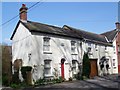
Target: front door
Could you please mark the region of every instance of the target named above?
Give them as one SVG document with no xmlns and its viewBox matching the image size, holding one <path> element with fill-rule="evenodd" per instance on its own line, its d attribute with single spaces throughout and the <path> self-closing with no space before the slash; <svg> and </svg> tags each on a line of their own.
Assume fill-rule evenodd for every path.
<svg viewBox="0 0 120 90">
<path fill-rule="evenodd" d="M 64 65 L 65 59 L 63 59 L 65 58 L 61 59 L 61 76 L 63 80 L 64 78 Z"/>
<path fill-rule="evenodd" d="M 97 59 L 90 59 L 91 69 L 90 77 L 93 78 L 93 77 L 98 75 L 98 74 L 97 61 Z"/>
</svg>

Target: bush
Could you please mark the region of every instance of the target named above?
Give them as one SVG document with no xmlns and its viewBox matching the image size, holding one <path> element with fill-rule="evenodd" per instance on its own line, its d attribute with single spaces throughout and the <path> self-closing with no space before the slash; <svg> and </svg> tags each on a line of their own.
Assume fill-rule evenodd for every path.
<svg viewBox="0 0 120 90">
<path fill-rule="evenodd" d="M 23 66 L 25 67 L 21 67 L 21 70 L 22 76 L 25 82 L 27 83 L 27 72 L 32 70 L 32 67 L 30 66 Z"/>
<path fill-rule="evenodd" d="M 17 89 L 15 88 L 20 88 L 20 84 L 13 83 L 9 86 L 11 87 Z"/>
<path fill-rule="evenodd" d="M 72 81 L 72 78 L 70 76 L 69 81 Z"/>
<path fill-rule="evenodd" d="M 7 86 L 9 86 L 8 77 L 5 73 L 3 76 L 2 74 L 2 85 Z"/>
</svg>

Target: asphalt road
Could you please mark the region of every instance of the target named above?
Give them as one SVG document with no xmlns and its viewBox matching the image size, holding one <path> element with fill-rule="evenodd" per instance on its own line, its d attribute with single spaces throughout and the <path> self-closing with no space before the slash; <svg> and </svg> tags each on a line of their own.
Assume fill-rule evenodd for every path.
<svg viewBox="0 0 120 90">
<path fill-rule="evenodd" d="M 98 77 L 98 76 L 93 79 L 83 80 L 79 80 L 67 82 L 59 83 L 60 84 L 55 84 L 43 86 L 39 86 L 32 88 L 31 87 L 19 89 L 20 90 L 45 90 L 43 89 L 48 90 L 46 89 L 51 90 L 67 90 L 65 89 L 72 90 L 85 90 L 83 89 L 88 90 L 120 90 L 120 78 L 119 80 L 118 76 L 114 75 L 109 75 L 111 76 Z M 7 88 L 2 89 L 5 90 L 12 90 L 14 89 Z"/>
</svg>

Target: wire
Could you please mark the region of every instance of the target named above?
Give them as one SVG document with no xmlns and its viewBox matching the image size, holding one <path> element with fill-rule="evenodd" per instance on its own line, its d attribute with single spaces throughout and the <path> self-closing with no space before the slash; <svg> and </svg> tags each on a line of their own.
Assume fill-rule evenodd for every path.
<svg viewBox="0 0 120 90">
<path fill-rule="evenodd" d="M 1 27 L 8 23 L 19 16 L 19 14 L 17 14 L 17 15 L 5 22 L 0 25 L 0 27 Z M 28 10 L 29 10 L 41 2 L 43 0 L 39 0 L 41 1 L 37 2 L 28 8 Z"/>
</svg>

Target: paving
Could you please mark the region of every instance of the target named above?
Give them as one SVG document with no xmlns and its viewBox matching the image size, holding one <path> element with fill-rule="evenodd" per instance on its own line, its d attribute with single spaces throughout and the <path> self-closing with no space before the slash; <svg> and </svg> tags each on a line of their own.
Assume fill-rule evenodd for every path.
<svg viewBox="0 0 120 90">
<path fill-rule="evenodd" d="M 80 80 L 65 82 L 57 84 L 46 85 L 44 86 L 39 86 L 32 88 L 28 87 L 30 88 L 24 88 L 19 90 L 34 90 L 39 89 L 37 90 L 44 89 L 54 90 L 52 89 L 57 90 L 55 89 L 63 90 L 70 89 L 75 90 L 79 89 L 77 90 L 85 90 L 83 89 L 88 90 L 120 90 L 120 77 L 119 79 L 117 75 L 109 75 L 105 76 L 97 76 L 92 79 L 82 80 Z M 2 90 L 11 90 L 13 89 L 9 89 L 5 88 Z"/>
</svg>

